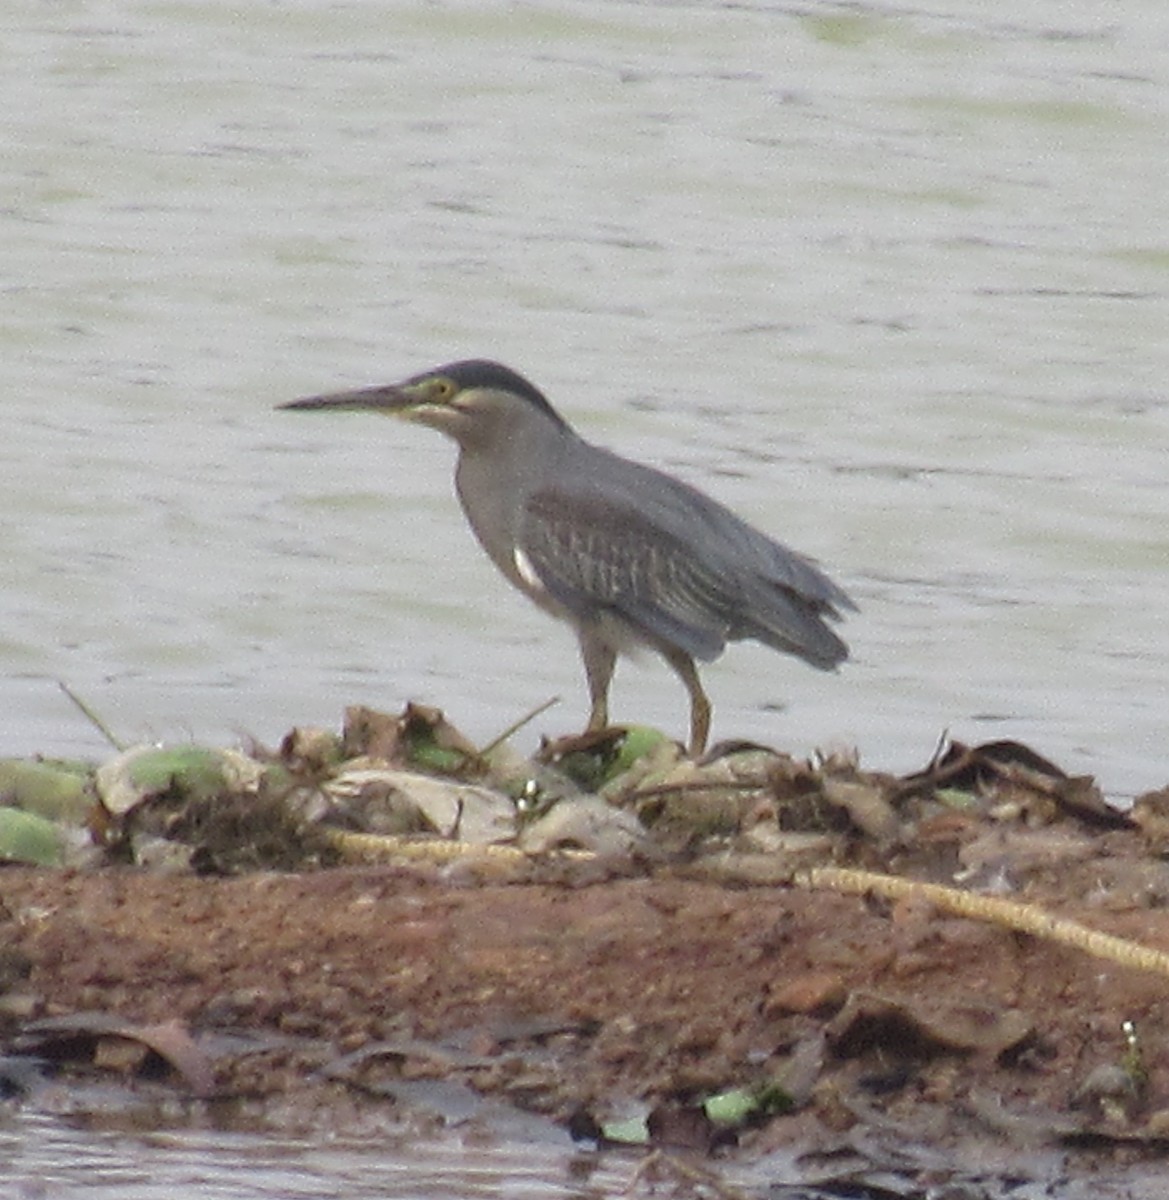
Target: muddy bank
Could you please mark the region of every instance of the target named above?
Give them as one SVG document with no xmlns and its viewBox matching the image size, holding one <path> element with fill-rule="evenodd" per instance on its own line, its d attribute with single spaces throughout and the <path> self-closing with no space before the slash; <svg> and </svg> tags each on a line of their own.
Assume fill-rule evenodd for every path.
<svg viewBox="0 0 1169 1200">
<path fill-rule="evenodd" d="M 228 876 L 95 860 L 82 867 L 7 866 L 0 874 L 0 1017 L 9 1093 L 31 1104 L 45 1086 L 99 1079 L 163 1091 L 198 1108 L 307 1102 L 316 1123 L 352 1119 L 353 1105 L 411 1107 L 421 1096 L 438 1115 L 467 1096 L 489 1096 L 586 1144 L 625 1142 L 726 1165 L 798 1160 L 807 1179 L 856 1179 L 898 1166 L 897 1194 L 924 1194 L 922 1179 L 948 1177 L 970 1197 L 1000 1194 L 988 1177 L 1155 1171 L 1169 1143 L 1169 1015 L 1166 1011 L 1169 871 L 1161 857 L 1158 795 L 1144 799 L 1135 819 L 1111 811 L 1079 781 L 1048 782 L 1032 761 L 1016 756 L 1009 770 L 952 757 L 909 781 L 870 778 L 852 764 L 770 764 L 749 789 L 722 769 L 718 819 L 711 777 L 685 772 L 673 784 L 642 780 L 634 811 L 646 837 L 602 852 L 563 843 L 536 851 L 494 841 L 451 854 L 451 837 L 347 832 L 330 845 L 380 847 L 377 865 L 306 863 L 298 870 L 247 869 Z M 866 879 L 945 883 L 945 892 L 883 890 Z M 949 891 L 992 903 L 973 919 L 950 908 Z M 1042 920 L 1011 927 L 1013 906 Z M 437 842 L 446 849 L 429 857 L 406 850 Z M 313 766 L 316 785 L 340 772 Z"/>
</svg>

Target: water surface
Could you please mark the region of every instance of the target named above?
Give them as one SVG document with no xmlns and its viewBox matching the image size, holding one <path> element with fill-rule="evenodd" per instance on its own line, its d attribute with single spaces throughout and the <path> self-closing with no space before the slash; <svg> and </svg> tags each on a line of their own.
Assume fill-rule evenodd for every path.
<svg viewBox="0 0 1169 1200">
<path fill-rule="evenodd" d="M 1165 681 L 1169 671 L 1169 556 L 1166 546 L 1165 156 L 1169 14 L 1153 0 L 1111 6 L 1026 0 L 1008 9 L 948 0 L 928 6 L 598 3 L 392 5 L 294 0 L 278 5 L 8 2 L 1 23 L 5 201 L 0 215 L 3 555 L 0 559 L 0 753 L 102 754 L 104 743 L 55 687 L 68 680 L 125 739 L 278 737 L 291 722 L 336 724 L 345 703 L 436 702 L 481 741 L 553 694 L 565 700 L 538 728 L 562 733 L 583 723 L 584 693 L 573 639 L 511 593 L 477 551 L 450 495 L 451 448 L 431 433 L 371 418 L 276 415 L 275 402 L 328 387 L 381 382 L 454 357 L 493 355 L 528 373 L 588 437 L 677 472 L 824 564 L 863 606 L 846 630 L 855 658 L 833 678 L 748 643 L 706 672 L 718 736 L 749 736 L 796 751 L 854 743 L 867 764 L 908 770 L 928 758 L 937 736 L 1021 738 L 1120 796 L 1165 783 Z M 684 694 L 657 664 L 619 671 L 613 714 L 683 732 Z"/>
</svg>

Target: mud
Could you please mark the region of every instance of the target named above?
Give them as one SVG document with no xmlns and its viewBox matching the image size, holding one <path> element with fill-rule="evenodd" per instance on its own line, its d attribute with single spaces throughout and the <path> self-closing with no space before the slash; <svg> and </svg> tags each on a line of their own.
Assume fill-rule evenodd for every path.
<svg viewBox="0 0 1169 1200">
<path fill-rule="evenodd" d="M 1135 820 L 1101 806 L 1079 780 L 1026 794 L 1018 766 L 993 780 L 994 804 L 976 811 L 934 804 L 938 793 L 983 785 L 955 759 L 925 775 L 880 782 L 889 811 L 875 807 L 874 781 L 801 766 L 792 778 L 818 780 L 816 820 L 832 798 L 831 838 L 809 835 L 813 854 L 897 878 L 941 879 L 1134 944 L 1146 957 L 1118 963 L 1090 938 L 1080 946 L 955 913 L 921 893 L 845 892 L 791 863 L 791 840 L 771 852 L 726 836 L 606 855 L 553 852 L 449 855 L 370 866 L 315 866 L 295 872 L 251 870 L 226 878 L 100 863 L 81 870 L 7 866 L 0 875 L 0 1085 L 30 1104 L 44 1087 L 106 1078 L 129 1089 L 158 1088 L 198 1110 L 310 1113 L 315 1128 L 353 1121 L 355 1110 L 410 1106 L 428 1082 L 461 1088 L 429 1093 L 440 1120 L 468 1097 L 489 1097 L 589 1145 L 623 1142 L 725 1163 L 803 1162 L 809 1179 L 883 1176 L 886 1190 L 851 1195 L 929 1195 L 939 1178 L 967 1188 L 959 1197 L 1004 1195 L 1008 1180 L 1091 1180 L 1098 1172 L 1157 1172 L 1169 1143 L 1169 958 L 1169 868 L 1162 858 L 1164 794 L 1143 798 Z M 772 808 L 731 789 L 742 830 L 782 827 L 794 812 L 771 766 Z M 690 804 L 706 785 L 678 784 Z M 654 814 L 661 820 L 662 787 L 653 788 Z"/>
<path fill-rule="evenodd" d="M 180 1020 L 198 1036 L 228 1030 L 292 1036 L 214 1059 L 216 1097 L 265 1097 L 323 1085 L 318 1069 L 364 1047 L 386 1047 L 363 1061 L 379 1077 L 461 1077 L 480 1093 L 495 1094 L 591 1136 L 633 1097 L 666 1112 L 733 1085 L 756 1085 L 780 1077 L 803 1046 L 817 1046 L 800 1084 L 807 1097 L 794 1112 L 758 1120 L 735 1132 L 739 1154 L 778 1147 L 829 1148 L 857 1125 L 875 1125 L 930 1144 L 1078 1145 L 1084 1171 L 1104 1158 L 1159 1155 L 1169 1126 L 1159 1107 L 1169 1096 L 1165 980 L 982 924 L 940 917 L 929 908 L 772 886 L 737 887 L 659 872 L 652 877 L 493 886 L 388 867 L 221 879 L 156 876 L 125 869 L 69 873 L 10 868 L 1 875 L 10 1034 L 42 1017 L 98 1011 L 137 1026 Z M 1124 856 L 1124 834 L 1099 837 L 1094 858 L 1037 874 L 1028 893 L 1101 929 L 1169 949 L 1160 880 L 1108 884 Z M 1126 1020 L 1147 1048 L 1139 1088 L 1124 1075 Z M 983 1045 L 929 1032 L 931 1019 L 941 1028 L 971 1022 L 992 1034 Z M 1092 1096 L 1090 1077 L 1106 1067 L 1122 1072 L 1110 1095 Z M 869 1011 L 842 1027 L 839 1015 L 858 997 L 870 998 Z M 720 1141 L 705 1125 L 685 1143 Z M 1014 1017 L 1000 1044 L 992 1033 L 1008 1012 Z M 85 1058 L 75 1044 L 62 1058 Z"/>
</svg>

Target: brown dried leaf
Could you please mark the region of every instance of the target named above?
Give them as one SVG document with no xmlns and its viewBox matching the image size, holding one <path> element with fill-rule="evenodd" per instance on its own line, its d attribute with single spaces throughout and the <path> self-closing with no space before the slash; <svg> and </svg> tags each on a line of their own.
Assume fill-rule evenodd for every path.
<svg viewBox="0 0 1169 1200">
<path fill-rule="evenodd" d="M 670 1103 L 661 1103 L 648 1114 L 646 1121 L 651 1146 L 693 1150 L 707 1153 L 715 1146 L 721 1132 L 700 1107 Z"/>
<path fill-rule="evenodd" d="M 141 1026 L 126 1023 L 112 1013 L 84 1012 L 58 1018 L 49 1018 L 29 1023 L 16 1042 L 22 1052 L 32 1051 L 50 1058 L 66 1061 L 81 1059 L 124 1072 L 135 1071 L 147 1061 L 147 1055 L 137 1048 L 123 1053 L 112 1043 L 119 1039 L 143 1047 L 163 1059 L 187 1084 L 196 1096 L 205 1097 L 215 1093 L 215 1080 L 209 1057 L 194 1041 L 186 1025 L 177 1019 L 153 1025 Z"/>
<path fill-rule="evenodd" d="M 1011 740 L 999 740 L 972 747 L 954 741 L 924 769 L 904 777 L 898 786 L 895 798 L 942 789 L 956 789 L 994 799 L 997 804 L 1012 803 L 1023 812 L 1046 802 L 1056 810 L 1093 826 L 1109 828 L 1132 827 L 1130 817 L 1107 803 L 1091 776 L 1070 776 L 1055 764 L 1024 744 Z"/>
<path fill-rule="evenodd" d="M 866 836 L 880 842 L 891 842 L 897 838 L 901 830 L 901 822 L 882 789 L 865 782 L 838 779 L 827 775 L 822 781 L 823 794 L 826 801 L 847 813 L 850 822 Z"/>
<path fill-rule="evenodd" d="M 1018 1010 L 1005 1010 L 974 1004 L 935 1007 L 871 993 L 855 992 L 826 1029 L 830 1044 L 837 1055 L 849 1058 L 876 1049 L 903 1057 L 929 1057 L 941 1051 L 966 1053 L 983 1052 L 995 1057 L 1017 1045 L 1033 1032 L 1032 1020 Z"/>
<path fill-rule="evenodd" d="M 342 743 L 345 758 L 365 757 L 380 760 L 396 765 L 412 765 L 446 774 L 461 774 L 479 762 L 478 749 L 448 721 L 441 709 L 409 702 L 398 717 L 360 706 L 346 708 Z"/>
</svg>

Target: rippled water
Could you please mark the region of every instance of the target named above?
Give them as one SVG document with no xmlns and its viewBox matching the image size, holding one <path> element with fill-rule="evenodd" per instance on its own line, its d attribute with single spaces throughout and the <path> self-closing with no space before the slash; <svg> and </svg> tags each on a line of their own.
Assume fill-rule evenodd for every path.
<svg viewBox="0 0 1169 1200">
<path fill-rule="evenodd" d="M 125 738 L 276 739 L 291 722 L 336 724 L 345 703 L 436 702 L 480 741 L 553 694 L 565 699 L 537 728 L 562 733 L 583 723 L 583 688 L 573 639 L 512 594 L 474 547 L 450 493 L 451 448 L 429 432 L 365 417 L 312 418 L 272 412 L 277 401 L 334 386 L 381 382 L 457 356 L 493 355 L 525 371 L 591 438 L 678 472 L 825 564 L 863 606 L 846 628 L 855 659 L 834 677 L 744 644 L 706 672 L 718 736 L 750 736 L 796 751 L 851 742 L 869 765 L 907 770 L 928 759 L 938 735 L 1021 738 L 1120 796 L 1165 783 L 1168 625 L 1165 174 L 1169 12 L 1160 2 L 867 5 L 736 3 L 369 4 L 7 0 L 0 22 L 4 200 L 0 206 L 0 376 L 6 420 L 0 455 L 0 753 L 102 754 L 105 744 L 55 686 L 65 679 Z M 684 730 L 684 697 L 670 674 L 654 664 L 619 671 L 613 714 Z"/>
<path fill-rule="evenodd" d="M 3 380 L 6 411 L 0 654 L 4 752 L 100 753 L 101 740 L 54 686 L 66 679 L 126 738 L 278 736 L 291 721 L 334 723 L 348 701 L 395 707 L 410 696 L 440 703 L 478 739 L 554 694 L 566 697 L 543 728 L 578 728 L 585 708 L 574 640 L 509 592 L 474 547 L 449 492 L 452 449 L 430 432 L 363 417 L 314 419 L 272 412 L 274 402 L 334 385 L 382 381 L 455 356 L 494 355 L 529 373 L 590 437 L 677 471 L 824 563 L 864 608 L 847 626 L 855 660 L 834 678 L 744 644 L 708 672 L 719 736 L 754 736 L 795 750 L 854 742 L 868 763 L 909 769 L 927 758 L 938 734 L 1022 737 L 1119 794 L 1163 783 L 1169 577 L 1166 531 L 1164 132 L 1169 14 L 1159 3 L 907 7 L 605 4 L 487 5 L 11 3 L 4 10 Z M 682 731 L 685 698 L 655 663 L 619 672 L 614 712 Z"/>
<path fill-rule="evenodd" d="M 35 1113 L 20 1113 L 0 1122 L 0 1195 L 13 1200 L 71 1200 L 153 1200 L 164 1197 L 272 1198 L 276 1200 L 361 1200 L 390 1197 L 400 1200 L 473 1200 L 501 1196 L 547 1200 L 590 1200 L 618 1194 L 632 1181 L 637 1160 L 628 1156 L 606 1157 L 544 1145 L 477 1144 L 455 1133 L 393 1138 L 268 1135 L 197 1129 L 144 1132 L 87 1128 Z"/>
</svg>

